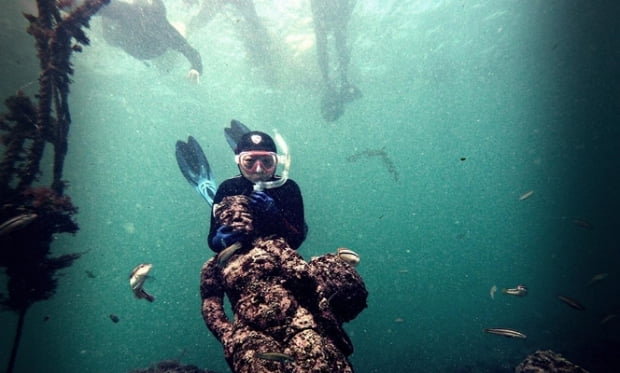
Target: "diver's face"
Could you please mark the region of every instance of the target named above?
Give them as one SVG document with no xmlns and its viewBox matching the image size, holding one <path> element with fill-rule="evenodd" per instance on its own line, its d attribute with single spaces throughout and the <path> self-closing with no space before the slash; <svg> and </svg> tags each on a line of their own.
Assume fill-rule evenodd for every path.
<svg viewBox="0 0 620 373">
<path fill-rule="evenodd" d="M 274 152 L 256 151 L 252 151 L 248 152 L 242 152 L 237 157 L 237 163 L 242 174 L 245 178 L 254 183 L 268 181 L 272 178 L 275 172 L 277 164 L 277 156 Z"/>
<path fill-rule="evenodd" d="M 241 172 L 244 177 L 253 183 L 269 181 L 273 176 L 275 172 L 263 172 L 262 170 L 254 172 L 248 172 L 241 168 Z"/>
</svg>

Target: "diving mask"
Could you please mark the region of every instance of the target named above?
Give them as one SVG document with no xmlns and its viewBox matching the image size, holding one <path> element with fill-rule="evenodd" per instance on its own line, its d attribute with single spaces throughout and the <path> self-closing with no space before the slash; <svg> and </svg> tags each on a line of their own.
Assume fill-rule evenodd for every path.
<svg viewBox="0 0 620 373">
<path fill-rule="evenodd" d="M 262 191 L 266 189 L 270 189 L 279 187 L 283 185 L 288 179 L 289 172 L 291 161 L 291 157 L 288 146 L 281 135 L 275 130 L 275 140 L 282 154 L 276 154 L 276 161 L 274 164 L 274 171 L 278 164 L 282 165 L 282 169 L 280 177 L 278 179 L 270 181 L 259 181 L 254 183 L 253 189 L 256 191 Z"/>
<path fill-rule="evenodd" d="M 260 172 L 265 173 L 274 173 L 278 163 L 278 157 L 276 153 L 267 151 L 245 151 L 235 156 L 235 159 L 240 168 L 249 173 L 256 173 Z"/>
</svg>

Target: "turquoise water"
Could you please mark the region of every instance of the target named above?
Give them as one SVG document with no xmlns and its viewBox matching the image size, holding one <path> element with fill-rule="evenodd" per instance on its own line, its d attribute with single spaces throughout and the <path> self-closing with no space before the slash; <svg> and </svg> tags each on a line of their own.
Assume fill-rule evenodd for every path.
<svg viewBox="0 0 620 373">
<path fill-rule="evenodd" d="M 220 346 L 200 319 L 199 268 L 212 254 L 205 242 L 210 210 L 179 173 L 174 157 L 174 142 L 191 134 L 203 145 L 219 181 L 237 172 L 222 130 L 233 117 L 256 129 L 282 132 L 292 150 L 292 176 L 303 190 L 310 233 L 300 252 L 306 259 L 345 245 L 362 255 L 359 270 L 369 290 L 369 308 L 346 327 L 357 350 L 350 358 L 357 372 L 510 372 L 528 354 L 538 349 L 553 349 L 595 373 L 619 370 L 620 333 L 619 172 L 617 157 L 620 47 L 615 22 L 620 12 L 615 2 L 553 1 L 359 1 L 349 27 L 352 56 L 350 78 L 362 91 L 365 97 L 348 105 L 338 123 L 324 123 L 318 110 L 321 96 L 308 1 L 256 1 L 258 11 L 281 48 L 269 78 L 249 61 L 234 29 L 235 14 L 221 15 L 189 41 L 201 52 L 205 69 L 198 86 L 186 82 L 187 62 L 173 53 L 156 62 L 142 63 L 103 42 L 100 20 L 95 16 L 88 34 L 93 44 L 72 58 L 76 69 L 70 100 L 72 124 L 65 175 L 71 186 L 66 190 L 80 210 L 77 219 L 82 229 L 74 236 L 60 236 L 54 243 L 54 253 L 88 252 L 71 267 L 63 271 L 56 296 L 33 306 L 27 316 L 16 372 L 127 372 L 169 358 L 221 372 L 228 371 Z M 38 69 L 25 19 L 19 15 L 28 0 L 3 5 L 0 98 L 22 90 L 34 94 Z M 134 298 L 127 283 L 130 270 L 141 261 L 155 264 L 147 287 L 158 299 L 152 304 Z M 1 312 L 0 364 L 7 362 L 17 318 L 12 312 Z M 489 296 L 490 287 L 511 287 L 528 284 L 528 297 Z M 529 335 L 525 341 L 482 333 L 488 327 L 511 327 Z M 167 0 L 170 20 L 187 21 L 195 9 Z M 396 179 L 379 157 L 346 158 L 360 152 L 382 149 L 395 166 Z M 568 295 L 586 305 L 586 312 L 575 311 L 559 301 L 556 295 Z M 589 287 L 588 281 L 599 272 L 609 276 Z M 609 313 L 619 316 L 601 326 L 600 320 Z M 591 230 L 575 224 L 575 220 L 590 222 Z M 535 194 L 523 201 L 518 197 L 531 190 Z M 121 321 L 113 324 L 108 315 L 117 314 Z"/>
</svg>

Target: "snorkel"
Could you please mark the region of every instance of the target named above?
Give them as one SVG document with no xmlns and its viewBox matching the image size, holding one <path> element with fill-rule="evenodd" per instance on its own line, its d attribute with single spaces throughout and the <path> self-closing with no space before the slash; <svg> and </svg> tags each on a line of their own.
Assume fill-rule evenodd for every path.
<svg viewBox="0 0 620 373">
<path fill-rule="evenodd" d="M 253 189 L 255 191 L 262 191 L 268 189 L 276 188 L 281 186 L 288 180 L 288 176 L 291 162 L 291 158 L 288 147 L 282 136 L 274 129 L 275 135 L 274 139 L 277 145 L 283 154 L 278 154 L 278 162 L 283 165 L 283 169 L 279 179 L 270 181 L 259 181 L 254 184 Z"/>
</svg>

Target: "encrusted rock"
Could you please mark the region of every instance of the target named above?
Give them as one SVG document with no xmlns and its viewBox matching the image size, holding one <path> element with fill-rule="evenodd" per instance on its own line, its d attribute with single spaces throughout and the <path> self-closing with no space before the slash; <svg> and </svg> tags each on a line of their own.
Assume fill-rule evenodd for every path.
<svg viewBox="0 0 620 373">
<path fill-rule="evenodd" d="M 350 321 L 366 307 L 367 292 L 361 278 L 352 265 L 333 254 L 327 254 L 308 263 L 280 237 L 269 236 L 257 238 L 234 251 L 224 260 L 211 259 L 204 264 L 201 274 L 202 313 L 206 324 L 223 346 L 225 358 L 235 373 L 281 372 L 308 373 L 354 372 L 347 358 L 353 351 L 352 345 L 342 326 L 342 322 Z M 246 198 L 242 196 L 229 197 L 214 209 L 216 219 L 227 225 L 234 225 L 241 230 L 249 230 L 253 225 Z M 222 305 L 225 294 L 230 301 L 234 316 L 230 321 Z"/>
<path fill-rule="evenodd" d="M 588 371 L 574 364 L 566 359 L 561 355 L 551 350 L 539 350 L 527 356 L 515 369 L 515 373 L 589 373 Z"/>
<path fill-rule="evenodd" d="M 209 370 L 204 370 L 197 367 L 193 365 L 184 365 L 179 362 L 175 360 L 164 360 L 154 364 L 151 367 L 144 369 L 133 370 L 129 373 L 216 373 Z"/>
</svg>

